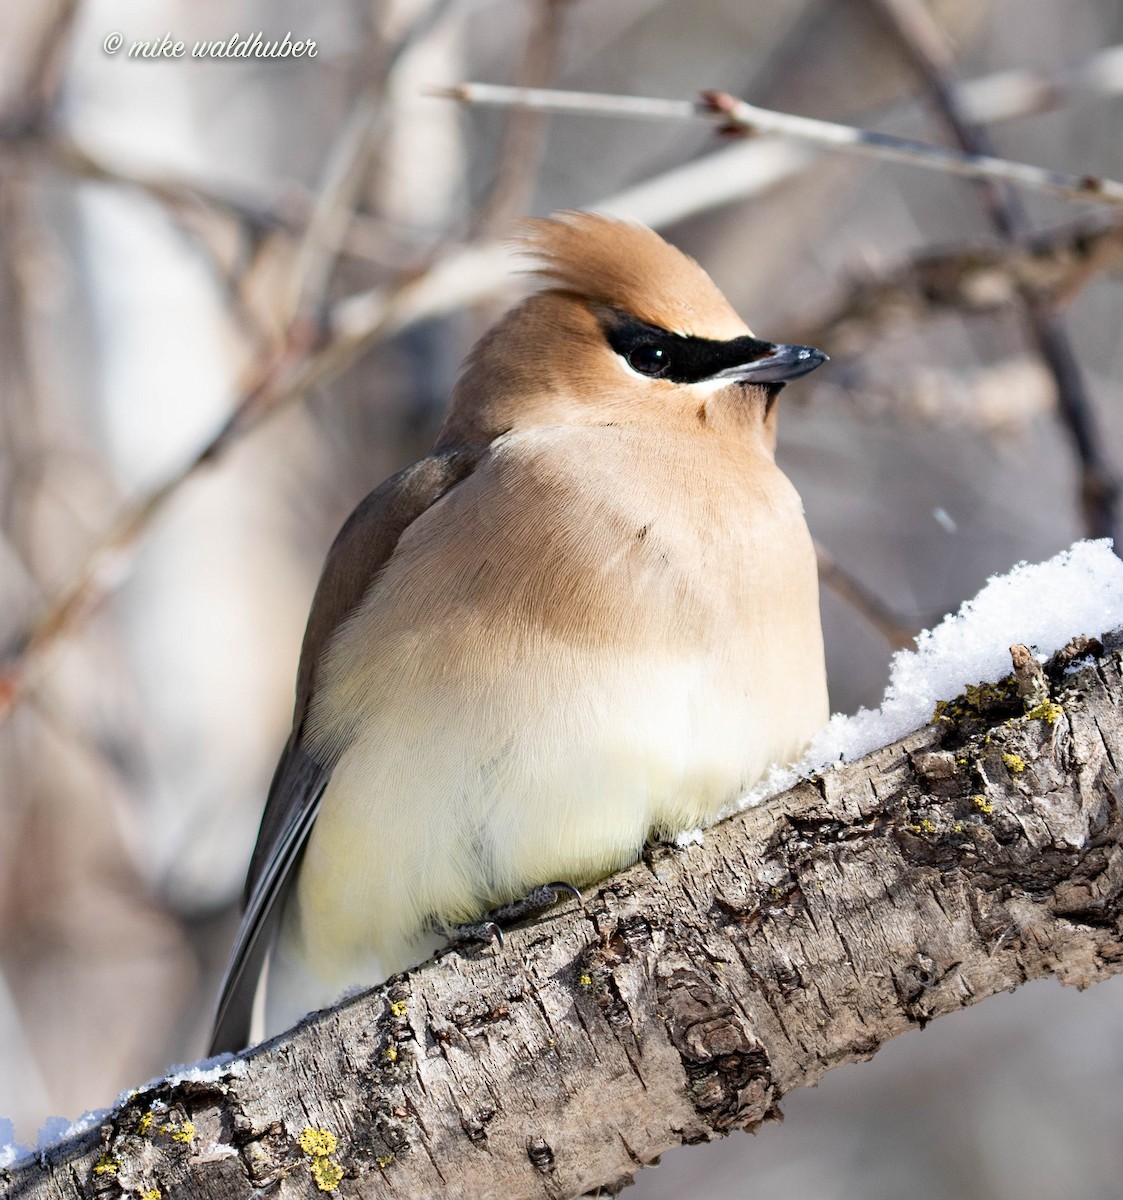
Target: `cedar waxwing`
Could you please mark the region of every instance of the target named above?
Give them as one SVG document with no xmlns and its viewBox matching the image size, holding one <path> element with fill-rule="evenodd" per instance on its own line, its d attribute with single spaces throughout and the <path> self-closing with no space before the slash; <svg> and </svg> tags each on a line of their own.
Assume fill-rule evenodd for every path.
<svg viewBox="0 0 1123 1200">
<path fill-rule="evenodd" d="M 705 824 L 776 763 L 796 758 L 828 715 L 815 556 L 798 495 L 774 461 L 776 398 L 783 386 L 827 361 L 817 349 L 758 341 L 699 266 L 647 228 L 586 213 L 528 222 L 522 246 L 536 258 L 543 287 L 508 313 L 472 349 L 431 455 L 384 482 L 358 506 L 332 545 L 314 600 L 299 663 L 293 730 L 274 775 L 247 881 L 247 906 L 220 1000 L 211 1052 L 247 1044 L 254 993 L 268 952 L 264 1023 L 270 1036 L 359 985 L 370 986 L 429 957 L 455 927 L 554 880 L 586 885 L 636 860 L 647 840 Z"/>
</svg>

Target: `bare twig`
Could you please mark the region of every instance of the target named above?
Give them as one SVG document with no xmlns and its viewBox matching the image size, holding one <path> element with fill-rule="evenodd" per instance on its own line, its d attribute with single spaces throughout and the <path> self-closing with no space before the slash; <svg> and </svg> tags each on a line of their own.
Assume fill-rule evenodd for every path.
<svg viewBox="0 0 1123 1200">
<path fill-rule="evenodd" d="M 699 102 L 541 89 L 527 89 L 479 83 L 466 83 L 434 93 L 467 103 L 504 107 L 513 106 L 548 112 L 601 115 L 654 120 L 707 120 L 717 123 L 721 132 L 742 136 L 773 133 L 830 148 L 974 178 L 1010 182 L 1072 200 L 1091 201 L 1123 206 L 1123 183 L 1093 175 L 1079 176 L 986 155 L 961 154 L 924 142 L 761 108 L 722 92 L 707 91 Z"/>
<path fill-rule="evenodd" d="M 63 171 L 75 178 L 100 182 L 141 192 L 170 207 L 177 208 L 186 205 L 205 205 L 233 218 L 252 232 L 267 232 L 276 229 L 295 231 L 306 225 L 311 205 L 307 192 L 298 184 L 286 184 L 284 194 L 267 198 L 255 195 L 245 189 L 172 175 L 151 175 L 106 161 L 63 134 L 46 134 L 19 128 L 8 122 L 0 130 L 0 153 L 21 158 L 28 166 L 45 166 Z"/>
<path fill-rule="evenodd" d="M 280 304 L 281 325 L 289 324 L 299 314 L 309 314 L 320 304 L 326 291 L 331 272 L 351 221 L 360 191 L 381 138 L 385 115 L 381 79 L 369 85 L 353 107 L 327 159 L 322 182 L 307 223 L 301 234 Z"/>
<path fill-rule="evenodd" d="M 301 183 L 287 180 L 281 193 L 266 195 L 205 180 L 139 172 L 106 160 L 61 134 L 40 130 L 32 132 L 15 115 L 0 123 L 0 153 L 19 156 L 31 165 L 44 164 L 78 177 L 136 190 L 172 208 L 197 206 L 216 209 L 255 235 L 276 231 L 299 235 L 311 219 L 314 199 Z M 764 137 L 724 147 L 655 177 L 597 206 L 598 210 L 639 215 L 652 226 L 662 226 L 716 206 L 758 193 L 798 172 L 814 160 L 814 151 L 772 138 Z M 955 89 L 969 118 L 990 123 L 1051 110 L 1089 95 L 1111 95 L 1123 92 L 1123 46 L 1116 46 L 1055 70 L 1020 69 L 992 74 L 966 82 Z M 340 247 L 341 252 L 381 262 L 385 239 L 369 220 L 356 216 Z"/>
<path fill-rule="evenodd" d="M 32 533 L 34 501 L 42 487 L 45 470 L 44 457 L 36 452 L 42 433 L 42 406 L 35 366 L 27 334 L 29 274 L 25 257 L 30 252 L 25 203 L 26 181 L 18 175 L 0 180 L 0 314 L 0 441 L 3 469 L 0 473 L 0 538 L 4 539 L 2 549 L 9 571 L 13 562 L 18 563 L 21 576 L 39 592 L 40 582 Z"/>
<path fill-rule="evenodd" d="M 1123 555 L 1116 510 L 1121 484 L 1102 451 L 1103 442 L 1081 368 L 1061 318 L 1037 294 L 1019 287 L 1028 330 L 1056 382 L 1058 411 L 1068 431 L 1081 464 L 1081 498 L 1087 532 L 1092 537 L 1112 536 L 1117 552 Z M 993 156 L 993 145 L 985 128 L 973 122 L 964 110 L 951 81 L 952 63 L 950 50 L 929 9 L 917 0 L 870 0 L 900 41 L 901 47 L 924 80 L 939 113 L 958 145 L 972 157 Z M 1010 242 L 1026 235 L 1030 222 L 1019 197 L 989 176 L 982 180 L 990 220 L 999 234 Z"/>
</svg>

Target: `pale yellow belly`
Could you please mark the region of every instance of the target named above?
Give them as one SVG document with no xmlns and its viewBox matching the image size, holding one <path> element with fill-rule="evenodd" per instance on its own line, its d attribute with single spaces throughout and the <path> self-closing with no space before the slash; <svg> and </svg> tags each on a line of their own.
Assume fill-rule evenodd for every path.
<svg viewBox="0 0 1123 1200">
<path fill-rule="evenodd" d="M 515 663 L 488 695 L 454 673 L 409 680 L 409 693 L 364 730 L 333 771 L 286 915 L 270 981 L 269 1032 L 284 1028 L 304 1012 L 330 1003 L 350 986 L 375 983 L 424 959 L 441 943 L 431 925 L 467 920 L 542 883 L 560 879 L 583 886 L 635 860 L 646 839 L 708 823 L 723 805 L 757 780 L 772 763 L 796 756 L 825 718 L 825 694 L 807 691 L 806 677 L 815 678 L 815 647 L 804 664 L 788 645 L 772 664 L 762 687 L 759 660 L 751 683 L 734 654 L 705 661 L 583 661 L 553 649 Z"/>
</svg>

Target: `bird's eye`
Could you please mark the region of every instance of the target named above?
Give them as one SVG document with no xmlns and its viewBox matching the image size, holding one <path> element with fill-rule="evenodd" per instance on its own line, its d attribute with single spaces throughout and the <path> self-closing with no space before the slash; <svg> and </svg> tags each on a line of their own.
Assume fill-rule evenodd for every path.
<svg viewBox="0 0 1123 1200">
<path fill-rule="evenodd" d="M 633 369 L 642 374 L 655 377 L 662 374 L 670 367 L 670 358 L 666 350 L 654 343 L 644 343 L 630 350 L 627 355 L 627 362 Z"/>
</svg>

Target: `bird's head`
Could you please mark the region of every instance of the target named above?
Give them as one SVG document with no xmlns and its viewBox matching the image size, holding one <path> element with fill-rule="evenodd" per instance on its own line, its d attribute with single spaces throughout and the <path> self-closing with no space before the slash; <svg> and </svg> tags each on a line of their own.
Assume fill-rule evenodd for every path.
<svg viewBox="0 0 1123 1200">
<path fill-rule="evenodd" d="M 646 227 L 582 211 L 526 221 L 518 246 L 535 260 L 535 273 L 544 286 L 508 313 L 480 339 L 469 355 L 438 445 L 491 439 L 509 430 L 552 424 L 621 424 L 701 429 L 760 438 L 769 448 L 774 440 L 774 398 L 783 386 L 825 363 L 827 355 L 810 347 L 775 344 L 756 338 L 701 267 Z"/>
</svg>

